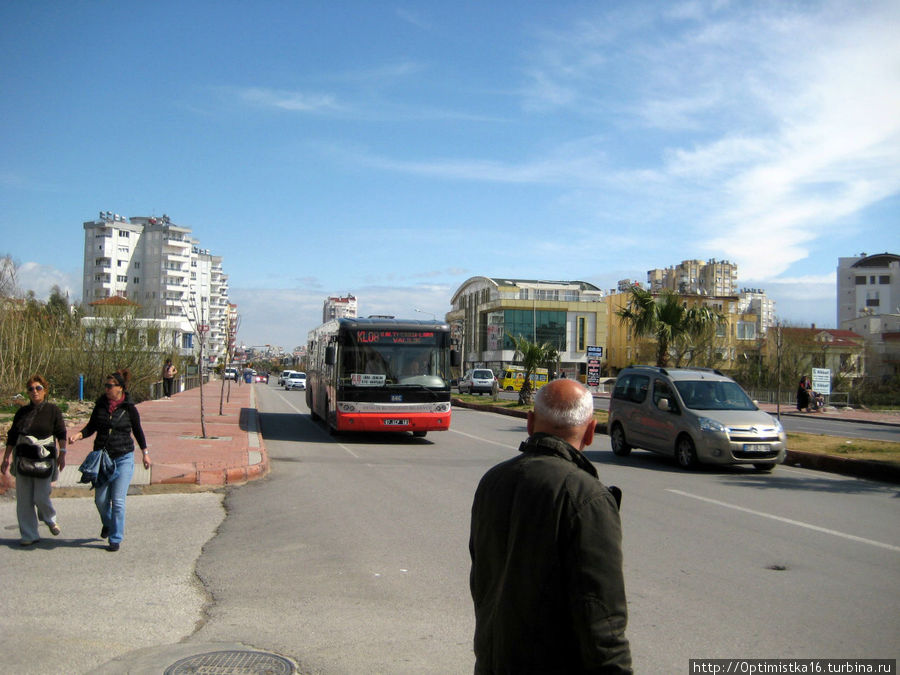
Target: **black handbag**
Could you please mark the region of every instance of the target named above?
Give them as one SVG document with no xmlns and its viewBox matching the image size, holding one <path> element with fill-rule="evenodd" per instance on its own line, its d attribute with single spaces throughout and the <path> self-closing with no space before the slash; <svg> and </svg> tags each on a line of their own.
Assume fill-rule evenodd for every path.
<svg viewBox="0 0 900 675">
<path fill-rule="evenodd" d="M 42 479 L 48 478 L 53 475 L 55 467 L 55 453 L 36 441 L 32 436 L 19 436 L 16 446 L 16 475 L 22 475 Z"/>
</svg>

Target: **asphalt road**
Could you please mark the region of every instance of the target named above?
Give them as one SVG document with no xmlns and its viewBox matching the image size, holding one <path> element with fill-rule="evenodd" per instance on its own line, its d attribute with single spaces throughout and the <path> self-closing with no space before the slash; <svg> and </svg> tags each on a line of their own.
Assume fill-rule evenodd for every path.
<svg viewBox="0 0 900 675">
<path fill-rule="evenodd" d="M 473 619 L 467 581 L 469 512 L 475 486 L 487 467 L 513 455 L 526 433 L 521 419 L 462 409 L 454 410 L 451 431 L 426 436 L 331 436 L 306 414 L 304 392 L 285 392 L 274 385 L 258 386 L 261 420 L 272 469 L 267 478 L 216 493 L 129 496 L 129 534 L 118 554 L 103 552 L 91 499 L 56 499 L 64 534 L 25 551 L 17 545 L 13 500 L 0 500 L 0 516 L 7 525 L 0 547 L 5 612 L 0 615 L 0 671 L 26 673 L 160 673 L 184 654 L 235 647 L 281 654 L 299 662 L 303 673 L 471 673 Z M 900 658 L 900 490 L 895 486 L 781 466 L 769 475 L 735 467 L 682 471 L 666 458 L 637 450 L 625 459 L 612 456 L 606 436 L 598 436 L 588 453 L 606 483 L 622 487 L 625 569 L 635 670 L 640 673 L 686 672 L 690 658 Z"/>
<path fill-rule="evenodd" d="M 215 601 L 196 639 L 241 641 L 295 656 L 310 671 L 330 673 L 464 673 L 472 670 L 471 640 L 473 621 L 467 583 L 469 510 L 475 486 L 486 468 L 514 454 L 525 434 L 522 420 L 462 409 L 454 411 L 451 431 L 417 439 L 407 436 L 331 436 L 305 414 L 305 394 L 270 387 L 260 391 L 263 430 L 273 467 L 271 479 L 233 491 L 225 501 L 229 514 L 197 565 Z M 900 586 L 900 494 L 896 487 L 786 467 L 764 476 L 744 467 L 683 472 L 663 457 L 637 451 L 625 459 L 614 458 L 603 435 L 589 453 L 605 481 L 622 487 L 630 629 L 637 673 L 685 672 L 689 658 L 898 657 Z"/>
</svg>

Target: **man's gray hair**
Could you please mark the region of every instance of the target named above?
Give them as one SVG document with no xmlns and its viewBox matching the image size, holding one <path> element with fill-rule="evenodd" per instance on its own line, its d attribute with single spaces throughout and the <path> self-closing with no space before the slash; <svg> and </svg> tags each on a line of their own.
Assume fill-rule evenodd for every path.
<svg viewBox="0 0 900 675">
<path fill-rule="evenodd" d="M 593 418 L 594 411 L 592 394 L 586 387 L 577 399 L 565 398 L 551 395 L 548 388 L 544 387 L 537 391 L 534 400 L 534 413 L 556 427 L 565 428 L 573 428 L 585 424 Z"/>
</svg>

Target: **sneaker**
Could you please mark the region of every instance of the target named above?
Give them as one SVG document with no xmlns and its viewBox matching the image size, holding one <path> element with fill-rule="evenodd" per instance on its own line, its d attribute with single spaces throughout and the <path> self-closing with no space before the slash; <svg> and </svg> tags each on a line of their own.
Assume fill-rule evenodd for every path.
<svg viewBox="0 0 900 675">
<path fill-rule="evenodd" d="M 47 523 L 49 529 L 52 535 L 57 536 L 61 533 L 61 529 L 58 523 L 50 522 L 52 523 Z"/>
<path fill-rule="evenodd" d="M 109 537 L 109 529 L 108 527 L 104 525 L 101 530 L 100 534 L 100 538 L 104 539 Z"/>
<path fill-rule="evenodd" d="M 118 551 L 120 547 L 120 543 L 114 543 L 110 542 L 106 548 L 107 551 L 114 552 Z"/>
</svg>

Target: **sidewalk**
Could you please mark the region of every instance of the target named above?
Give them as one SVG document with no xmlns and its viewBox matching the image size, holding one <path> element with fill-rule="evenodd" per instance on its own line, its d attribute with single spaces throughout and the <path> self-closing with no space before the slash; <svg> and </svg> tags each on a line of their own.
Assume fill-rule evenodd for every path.
<svg viewBox="0 0 900 675">
<path fill-rule="evenodd" d="M 254 384 L 225 382 L 226 400 L 219 416 L 219 407 L 222 382 L 218 379 L 203 386 L 206 438 L 202 437 L 200 415 L 200 387 L 175 394 L 173 398 L 141 402 L 138 407 L 152 463 L 149 471 L 143 468 L 140 452 L 136 448 L 133 486 L 182 485 L 215 486 L 238 483 L 263 476 L 268 472 L 268 458 L 258 425 Z M 69 446 L 65 468 L 54 487 L 89 490 L 89 485 L 79 483 L 78 467 L 92 448 L 93 436 Z M 4 476 L 0 480 L 0 493 L 11 486 L 10 477 Z M 86 420 L 77 426 L 68 421 L 70 434 L 77 432 Z"/>
<path fill-rule="evenodd" d="M 795 405 L 781 404 L 781 416 L 787 415 L 799 417 L 807 417 L 841 421 L 900 426 L 900 411 L 872 411 L 848 408 L 837 406 L 826 406 L 821 412 L 809 413 L 798 411 Z M 776 404 L 762 403 L 758 407 L 774 415 L 776 411 Z"/>
</svg>

